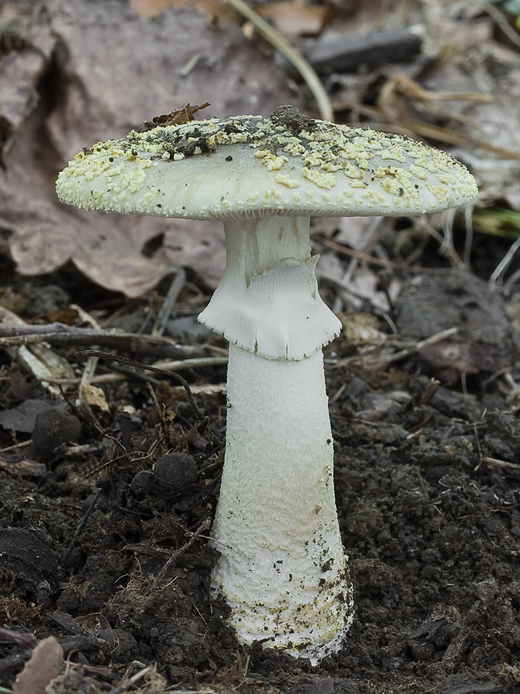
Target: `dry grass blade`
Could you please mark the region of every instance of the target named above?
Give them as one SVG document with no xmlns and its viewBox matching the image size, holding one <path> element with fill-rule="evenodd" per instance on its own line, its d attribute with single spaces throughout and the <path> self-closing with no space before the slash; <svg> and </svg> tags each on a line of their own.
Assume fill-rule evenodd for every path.
<svg viewBox="0 0 520 694">
<path fill-rule="evenodd" d="M 414 354 L 429 346 L 442 341 L 456 334 L 458 330 L 455 326 L 454 327 L 441 331 L 423 340 L 418 341 L 412 345 L 391 354 L 378 355 L 379 349 L 365 355 L 357 355 L 341 361 L 330 366 L 331 370 L 350 366 L 355 363 L 371 369 L 375 369 L 383 368 L 392 363 L 398 361 Z"/>
<path fill-rule="evenodd" d="M 507 38 L 516 46 L 520 49 L 520 37 L 515 30 L 511 27 L 503 13 L 500 10 L 490 3 L 481 2 L 481 8 L 490 15 Z"/>
<path fill-rule="evenodd" d="M 372 119 L 378 122 L 378 126 L 372 125 L 372 127 L 380 127 L 386 131 L 393 132 L 407 136 L 418 136 L 432 139 L 445 144 L 468 149 L 475 146 L 502 159 L 520 161 L 520 152 L 496 146 L 480 138 L 470 135 L 456 132 L 444 127 L 426 123 L 412 119 L 403 119 L 398 122 L 386 122 L 385 118 L 380 109 L 358 103 L 343 101 L 332 106 L 337 110 L 349 108 L 354 112 Z"/>
<path fill-rule="evenodd" d="M 310 64 L 292 44 L 275 29 L 250 8 L 244 0 L 226 0 L 235 10 L 251 22 L 259 33 L 275 48 L 281 52 L 294 66 L 298 71 L 309 88 L 317 103 L 320 115 L 323 120 L 334 121 L 334 114 L 329 96 L 317 74 Z"/>
<path fill-rule="evenodd" d="M 4 343 L 0 339 L 0 347 L 4 345 L 8 354 L 37 378 L 48 391 L 55 395 L 60 395 L 60 389 L 50 383 L 53 379 L 74 377 L 73 371 L 67 360 L 53 351 L 48 343 L 42 340 L 37 344 L 26 346 L 23 342 L 16 347 L 10 342 Z M 14 326 L 25 326 L 25 322 L 14 313 L 5 307 L 0 306 L 0 320 L 9 327 Z"/>
<path fill-rule="evenodd" d="M 118 685 L 110 690 L 108 694 L 121 694 L 126 691 L 153 670 L 151 666 L 147 666 L 128 679 L 126 679 Z"/>
<path fill-rule="evenodd" d="M 194 400 L 192 391 L 187 381 L 175 372 L 150 366 L 146 366 L 134 360 L 121 356 L 95 350 L 85 350 L 77 353 L 80 356 L 84 356 L 89 357 L 94 356 L 107 358 L 117 362 L 128 365 L 139 371 L 149 371 L 160 374 L 168 378 L 172 378 L 178 381 L 183 387 L 186 393 L 186 398 L 196 413 L 200 421 L 207 421 Z M 208 432 L 214 437 L 210 426 L 208 426 Z"/>
</svg>

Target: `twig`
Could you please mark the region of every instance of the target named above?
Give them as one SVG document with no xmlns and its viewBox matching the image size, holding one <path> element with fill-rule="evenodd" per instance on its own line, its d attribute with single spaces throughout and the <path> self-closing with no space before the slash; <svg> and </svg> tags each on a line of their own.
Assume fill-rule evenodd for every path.
<svg viewBox="0 0 520 694">
<path fill-rule="evenodd" d="M 0 641 L 14 643 L 22 647 L 29 649 L 33 649 L 37 644 L 37 639 L 32 633 L 20 632 L 0 627 Z"/>
<path fill-rule="evenodd" d="M 282 35 L 255 12 L 249 6 L 244 0 L 226 0 L 235 10 L 251 22 L 259 33 L 291 62 L 300 74 L 312 93 L 317 103 L 320 115 L 323 120 L 334 121 L 334 114 L 328 94 L 314 69 L 295 47 Z"/>
<path fill-rule="evenodd" d="M 440 235 L 438 231 L 425 219 L 425 228 L 429 235 L 439 243 L 439 253 L 450 259 L 450 260 L 455 267 L 459 269 L 464 269 L 464 264 L 454 249 L 452 238 L 453 222 L 455 210 L 448 210 L 445 216 L 443 225 L 444 237 Z"/>
<path fill-rule="evenodd" d="M 520 152 L 497 146 L 480 138 L 467 134 L 456 132 L 443 127 L 411 119 L 404 119 L 399 124 L 383 122 L 383 115 L 378 108 L 343 99 L 336 104 L 336 110 L 348 108 L 355 112 L 379 122 L 371 125 L 371 127 L 390 132 L 395 132 L 407 136 L 414 135 L 430 138 L 443 143 L 463 148 L 469 148 L 473 146 L 479 147 L 483 150 L 492 153 L 500 158 L 510 160 L 520 160 Z"/>
<path fill-rule="evenodd" d="M 388 356 L 371 358 L 370 355 L 362 356 L 354 356 L 332 365 L 329 369 L 335 369 L 357 363 L 367 367 L 376 368 L 381 367 L 409 356 L 418 352 L 424 348 L 439 342 L 457 333 L 459 328 L 453 327 L 435 334 L 393 354 Z"/>
<path fill-rule="evenodd" d="M 474 229 L 473 228 L 473 209 L 474 209 L 472 205 L 466 205 L 464 213 L 466 231 L 466 235 L 464 249 L 463 258 L 464 266 L 469 269 L 471 260 L 471 255 L 473 244 Z"/>
<path fill-rule="evenodd" d="M 27 441 L 14 444 L 4 448 L 0 449 L 0 454 L 6 453 L 15 450 L 31 446 L 33 442 L 32 438 Z"/>
<path fill-rule="evenodd" d="M 152 666 L 147 666 L 131 677 L 127 679 L 122 682 L 117 686 L 111 689 L 107 694 L 121 694 L 127 690 L 150 672 L 152 671 Z"/>
<path fill-rule="evenodd" d="M 488 13 L 497 24 L 498 26 L 510 41 L 520 49 L 520 38 L 513 28 L 509 24 L 500 10 L 499 10 L 493 5 L 489 3 L 481 3 L 482 9 Z"/>
<path fill-rule="evenodd" d="M 171 313 L 173 306 L 176 301 L 186 282 L 187 277 L 184 268 L 179 267 L 176 272 L 162 306 L 158 313 L 151 335 L 155 337 L 163 335 L 166 325 Z"/>
<path fill-rule="evenodd" d="M 99 499 L 101 492 L 100 488 L 92 502 L 87 508 L 83 516 L 80 520 L 73 535 L 63 558 L 62 564 L 66 566 L 71 553 L 74 547 L 75 542 L 78 536 L 79 536 L 86 525 L 90 516 L 92 513 Z"/>
<path fill-rule="evenodd" d="M 490 457 L 484 456 L 479 459 L 478 467 L 483 463 L 485 463 L 492 467 L 500 467 L 512 469 L 516 470 L 520 470 L 520 464 L 510 462 L 497 459 Z"/>
<path fill-rule="evenodd" d="M 144 545 L 136 544 L 128 544 L 123 547 L 123 550 L 127 551 L 131 551 L 148 555 L 165 555 L 169 558 L 167 563 L 168 565 L 182 554 L 201 536 L 202 532 L 209 529 L 211 523 L 211 519 L 205 519 L 195 531 L 191 532 L 189 540 L 181 547 L 175 550 L 170 550 L 157 547 L 148 547 Z M 164 576 L 166 565 L 157 576 L 157 580 L 159 580 Z"/>
<path fill-rule="evenodd" d="M 363 359 L 363 363 L 371 365 L 385 365 L 402 359 L 420 351 L 426 347 L 433 345 L 453 335 L 457 334 L 459 328 L 453 327 L 439 332 L 427 338 L 417 342 L 416 344 L 386 357 L 373 359 L 367 358 Z"/>
<path fill-rule="evenodd" d="M 410 268 L 404 264 L 389 260 L 381 259 L 360 251 L 348 247 L 327 239 L 323 239 L 322 243 L 326 246 L 344 255 L 361 260 L 368 263 L 386 268 L 389 268 L 398 270 L 400 269 L 409 270 Z"/>
<path fill-rule="evenodd" d="M 195 402 L 193 396 L 191 389 L 187 381 L 176 372 L 145 365 L 132 359 L 96 350 L 84 350 L 76 353 L 79 356 L 87 356 L 85 357 L 95 356 L 110 359 L 131 366 L 137 370 L 142 372 L 146 371 L 150 371 L 161 374 L 166 377 L 175 379 L 184 387 L 187 399 L 201 421 L 206 419 Z"/>
<path fill-rule="evenodd" d="M 56 323 L 45 325 L 19 325 L 2 323 L 0 327 L 0 347 L 9 346 L 22 346 L 44 342 L 53 345 L 75 345 L 94 344 L 118 348 L 125 348 L 134 353 L 175 358 L 179 358 L 180 354 L 192 354 L 200 349 L 177 345 L 171 338 L 165 337 L 113 331 L 115 330 L 83 328 Z"/>
<path fill-rule="evenodd" d="M 83 370 L 78 391 L 78 397 L 76 403 L 76 407 L 84 407 L 90 409 L 87 397 L 92 378 L 94 377 L 98 363 L 98 357 L 90 357 L 87 361 Z M 82 322 L 89 324 L 91 328 L 99 330 L 101 327 L 95 319 L 87 312 L 79 306 L 74 304 L 70 307 L 76 310 Z"/>
<path fill-rule="evenodd" d="M 498 282 L 502 275 L 506 271 L 510 264 L 516 252 L 520 246 L 520 236 L 512 245 L 504 257 L 494 271 L 491 276 L 489 282 L 493 284 Z"/>
</svg>

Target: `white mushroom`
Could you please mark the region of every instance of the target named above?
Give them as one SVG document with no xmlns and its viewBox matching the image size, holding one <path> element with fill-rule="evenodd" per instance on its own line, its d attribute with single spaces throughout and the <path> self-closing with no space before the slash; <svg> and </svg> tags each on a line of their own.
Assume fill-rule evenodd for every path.
<svg viewBox="0 0 520 694">
<path fill-rule="evenodd" d="M 89 209 L 201 219 L 223 219 L 227 242 L 226 270 L 219 286 L 199 320 L 229 339 L 227 443 L 220 495 L 212 531 L 213 543 L 221 554 L 213 573 L 213 588 L 231 605 L 229 620 L 242 644 L 258 642 L 316 661 L 339 648 L 353 617 L 352 591 L 338 525 L 333 486 L 333 449 L 321 349 L 339 333 L 340 323 L 319 297 L 314 269 L 318 256 L 311 256 L 309 229 L 310 216 L 413 215 L 465 204 L 477 195 L 476 183 L 464 166 L 443 152 L 403 137 L 312 120 L 289 106 L 279 107 L 269 118 L 242 116 L 162 126 L 97 145 L 79 154 L 59 176 L 56 187 L 61 201 Z"/>
</svg>

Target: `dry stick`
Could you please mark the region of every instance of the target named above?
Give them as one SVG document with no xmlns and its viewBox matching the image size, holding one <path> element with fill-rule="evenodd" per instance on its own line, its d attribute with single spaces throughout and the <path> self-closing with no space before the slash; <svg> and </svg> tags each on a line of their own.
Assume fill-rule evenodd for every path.
<svg viewBox="0 0 520 694">
<path fill-rule="evenodd" d="M 321 118 L 334 123 L 334 116 L 330 99 L 316 72 L 304 57 L 292 45 L 287 39 L 263 19 L 242 0 L 226 0 L 235 10 L 251 22 L 259 33 L 275 48 L 281 52 L 294 66 L 300 74 L 316 100 Z"/>
<path fill-rule="evenodd" d="M 520 238 L 518 238 L 512 245 L 491 276 L 489 282 L 493 284 L 497 283 L 510 264 L 516 252 L 520 246 Z"/>
<path fill-rule="evenodd" d="M 435 334 L 423 340 L 419 341 L 413 345 L 400 351 L 388 356 L 370 358 L 370 355 L 364 356 L 355 356 L 339 362 L 330 366 L 331 370 L 350 365 L 353 363 L 358 363 L 368 367 L 382 367 L 418 352 L 426 347 L 441 341 L 457 333 L 459 328 L 453 327 Z"/>
<path fill-rule="evenodd" d="M 363 359 L 364 363 L 375 366 L 376 365 L 385 365 L 397 361 L 421 350 L 428 346 L 435 344 L 453 335 L 457 334 L 459 328 L 453 327 L 448 329 L 444 330 L 416 343 L 416 344 L 409 348 L 404 349 L 389 356 L 388 357 L 371 359 Z"/>
<path fill-rule="evenodd" d="M 383 217 L 374 217 L 369 223 L 365 233 L 365 237 L 361 251 L 366 253 L 373 250 L 374 246 L 378 240 L 376 233 L 378 228 L 381 224 Z M 352 257 L 349 262 L 348 266 L 340 282 L 339 287 L 348 286 L 359 263 L 359 258 Z M 337 313 L 343 309 L 344 302 L 340 294 L 338 293 L 334 301 L 332 308 L 333 312 Z"/>
<path fill-rule="evenodd" d="M 171 284 L 162 306 L 158 313 L 151 335 L 155 337 L 163 335 L 165 328 L 173 307 L 180 293 L 186 282 L 187 277 L 184 268 L 179 267 L 175 273 L 175 276 Z"/>
<path fill-rule="evenodd" d="M 123 546 L 123 550 L 127 551 L 131 551 L 152 556 L 165 555 L 168 557 L 168 561 L 163 567 L 155 579 L 159 581 L 164 576 L 169 565 L 180 556 L 200 537 L 206 537 L 201 534 L 210 528 L 211 523 L 211 519 L 205 519 L 195 531 L 188 531 L 190 537 L 188 541 L 178 549 L 170 550 L 158 547 L 147 547 L 146 545 L 134 544 L 128 544 Z"/>
<path fill-rule="evenodd" d="M 87 523 L 89 518 L 93 511 L 99 499 L 101 493 L 101 489 L 99 489 L 94 499 L 90 505 L 86 510 L 83 516 L 80 520 L 72 537 L 65 553 L 63 557 L 62 562 L 63 566 L 67 566 L 66 565 L 74 548 L 75 542 L 77 538 L 81 533 Z"/>
<path fill-rule="evenodd" d="M 0 449 L 0 454 L 23 448 L 28 447 L 33 444 L 32 438 L 27 441 L 19 443 L 14 444 L 4 448 Z"/>
<path fill-rule="evenodd" d="M 484 456 L 479 459 L 479 465 L 485 463 L 492 467 L 500 467 L 512 469 L 516 470 L 520 470 L 520 464 L 514 463 L 507 461 L 490 457 Z"/>
<path fill-rule="evenodd" d="M 367 263 L 387 268 L 399 270 L 405 270 L 409 271 L 410 269 L 407 265 L 393 261 L 380 259 L 363 252 L 348 247 L 333 241 L 324 238 L 321 242 L 326 246 L 342 254 L 367 262 Z"/>
<path fill-rule="evenodd" d="M 82 328 L 56 323 L 45 325 L 24 325 L 0 324 L 0 347 L 27 345 L 45 341 L 53 345 L 80 345 L 94 342 L 100 344 L 116 347 L 127 346 L 134 352 L 149 354 L 156 353 L 160 350 L 175 350 L 193 354 L 193 349 L 178 345 L 175 341 L 167 337 L 121 332 L 103 329 Z"/>
<path fill-rule="evenodd" d="M 437 275 L 448 274 L 452 272 L 452 268 L 434 268 L 413 266 L 402 262 L 398 262 L 387 259 L 381 259 L 353 249 L 343 245 L 323 238 L 320 242 L 341 254 L 360 259 L 369 264 L 402 271 L 416 275 L 421 274 Z M 443 241 L 440 235 L 435 236 L 435 230 L 431 231 L 429 227 L 427 230 L 439 243 Z M 350 292 L 355 296 L 355 292 Z M 337 280 L 330 280 L 337 282 Z"/>
<path fill-rule="evenodd" d="M 81 378 L 78 391 L 78 398 L 75 405 L 78 407 L 85 406 L 88 410 L 90 407 L 85 397 L 96 371 L 98 363 L 98 357 L 90 357 L 86 363 Z M 76 310 L 82 322 L 87 323 L 94 329 L 101 329 L 101 327 L 97 321 L 87 312 L 78 305 L 72 304 L 71 307 Z"/>
<path fill-rule="evenodd" d="M 405 119 L 399 124 L 382 122 L 382 114 L 379 109 L 352 101 L 343 100 L 336 103 L 336 110 L 345 110 L 346 108 L 379 122 L 371 125 L 372 128 L 376 128 L 409 136 L 414 134 L 423 137 L 427 137 L 448 144 L 465 148 L 472 146 L 477 146 L 486 151 L 490 152 L 503 159 L 520 160 L 520 152 L 496 146 L 480 138 L 460 133 L 438 126 L 411 119 Z"/>
<path fill-rule="evenodd" d="M 489 3 L 482 3 L 480 7 L 489 14 L 509 40 L 519 48 L 520 48 L 520 38 L 514 29 L 509 24 L 505 16 L 493 5 Z"/>
<path fill-rule="evenodd" d="M 153 670 L 152 666 L 147 666 L 134 675 L 130 678 L 125 680 L 115 687 L 110 690 L 107 694 L 121 694 L 127 690 L 146 675 Z"/>
<path fill-rule="evenodd" d="M 466 205 L 464 213 L 466 232 L 465 245 L 464 247 L 463 260 L 465 268 L 469 268 L 471 263 L 471 256 L 473 241 L 474 232 L 473 225 L 473 213 L 474 205 Z"/>
<path fill-rule="evenodd" d="M 192 392 L 188 382 L 177 373 L 172 371 L 167 370 L 145 365 L 132 359 L 97 350 L 84 350 L 76 353 L 77 355 L 89 357 L 94 356 L 105 358 L 128 365 L 139 371 L 151 371 L 176 380 L 184 387 L 187 400 L 193 408 L 197 415 L 201 421 L 206 419 L 198 407 L 194 400 Z"/>
</svg>

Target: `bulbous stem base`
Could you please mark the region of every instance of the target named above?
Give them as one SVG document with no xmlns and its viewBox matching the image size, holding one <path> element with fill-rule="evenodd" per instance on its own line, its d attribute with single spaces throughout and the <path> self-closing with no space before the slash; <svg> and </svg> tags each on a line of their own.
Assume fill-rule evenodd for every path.
<svg viewBox="0 0 520 694">
<path fill-rule="evenodd" d="M 231 608 L 230 624 L 235 628 L 239 641 L 249 644 L 258 640 L 271 647 L 284 649 L 296 656 L 305 656 L 316 662 L 339 647 L 352 618 L 352 597 L 338 525 L 333 486 L 333 448 L 321 350 L 305 360 L 295 361 L 265 359 L 230 344 L 228 375 L 228 411 L 226 455 L 219 500 L 212 532 L 214 546 L 221 554 L 213 573 L 214 590 L 223 595 Z"/>
</svg>

